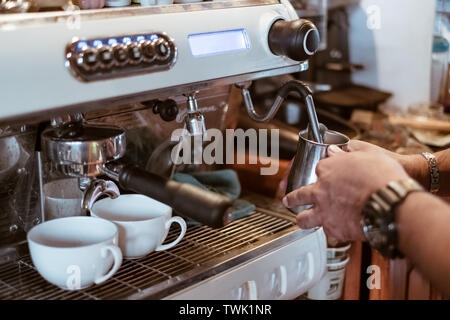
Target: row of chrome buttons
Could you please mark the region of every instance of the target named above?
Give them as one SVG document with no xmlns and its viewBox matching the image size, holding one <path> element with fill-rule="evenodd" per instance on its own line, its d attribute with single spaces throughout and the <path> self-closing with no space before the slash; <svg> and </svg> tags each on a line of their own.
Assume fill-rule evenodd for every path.
<svg viewBox="0 0 450 320">
<path fill-rule="evenodd" d="M 74 60 L 75 64 L 80 71 L 84 73 L 94 73 L 98 71 L 107 71 L 116 68 L 120 68 L 128 66 L 134 66 L 143 63 L 147 65 L 164 65 L 170 63 L 174 56 L 174 47 L 170 40 L 160 37 L 154 40 L 131 41 L 127 43 L 116 43 L 111 46 L 103 44 L 97 47 L 86 45 L 79 50 L 74 55 Z"/>
</svg>

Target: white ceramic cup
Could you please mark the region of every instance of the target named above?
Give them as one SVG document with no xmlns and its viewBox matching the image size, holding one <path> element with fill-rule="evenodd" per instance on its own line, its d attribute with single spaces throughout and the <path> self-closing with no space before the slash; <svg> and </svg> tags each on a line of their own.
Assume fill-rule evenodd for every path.
<svg viewBox="0 0 450 320">
<path fill-rule="evenodd" d="M 33 263 L 42 277 L 51 283 L 65 290 L 77 290 L 86 288 L 94 284 L 100 284 L 113 276 L 120 267 L 122 262 L 122 253 L 118 246 L 118 230 L 115 224 L 108 221 L 91 217 L 66 217 L 45 222 L 34 227 L 27 233 L 28 245 Z"/>
<path fill-rule="evenodd" d="M 348 244 L 348 245 L 340 247 L 337 247 L 327 248 L 327 262 L 328 264 L 333 263 L 338 263 L 343 261 L 348 258 L 348 252 L 352 244 Z"/>
<path fill-rule="evenodd" d="M 115 199 L 106 198 L 96 202 L 91 209 L 92 216 L 108 220 L 114 222 L 117 226 L 119 230 L 119 245 L 126 259 L 136 259 L 146 255 L 153 251 L 159 251 L 166 250 L 173 247 L 181 241 L 186 231 L 186 222 L 180 217 L 171 217 L 172 213 L 172 208 L 158 201 L 143 195 L 135 194 L 130 194 L 126 195 L 122 195 Z M 170 227 L 173 222 L 178 223 L 181 227 L 181 231 L 178 237 L 172 242 L 168 244 L 162 244 L 167 236 Z"/>
<path fill-rule="evenodd" d="M 346 266 L 350 259 L 347 257 L 344 261 L 337 263 L 327 263 L 327 270 L 325 274 L 315 286 L 309 290 L 307 295 L 308 299 L 315 300 L 336 300 L 340 299 L 342 295 L 345 277 Z"/>
</svg>

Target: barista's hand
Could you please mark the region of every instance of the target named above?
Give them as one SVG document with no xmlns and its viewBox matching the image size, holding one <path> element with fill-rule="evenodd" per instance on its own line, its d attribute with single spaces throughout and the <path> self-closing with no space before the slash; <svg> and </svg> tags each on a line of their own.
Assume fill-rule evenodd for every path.
<svg viewBox="0 0 450 320">
<path fill-rule="evenodd" d="M 395 153 L 371 143 L 363 141 L 357 140 L 350 140 L 348 146 L 348 150 L 351 152 L 357 151 L 370 152 L 381 152 L 392 157 L 396 157 L 398 154 Z"/>
<path fill-rule="evenodd" d="M 336 146 L 329 146 L 328 151 L 329 157 L 320 161 L 315 169 L 319 180 L 314 184 L 297 189 L 284 197 L 283 204 L 288 207 L 294 207 L 302 205 L 314 205 L 311 209 L 301 212 L 297 217 L 297 223 L 302 228 L 310 228 L 322 225 L 327 235 L 341 241 L 362 240 L 363 236 L 360 224 L 362 209 L 371 194 L 392 181 L 409 177 L 399 163 L 382 152 L 344 152 Z"/>
</svg>

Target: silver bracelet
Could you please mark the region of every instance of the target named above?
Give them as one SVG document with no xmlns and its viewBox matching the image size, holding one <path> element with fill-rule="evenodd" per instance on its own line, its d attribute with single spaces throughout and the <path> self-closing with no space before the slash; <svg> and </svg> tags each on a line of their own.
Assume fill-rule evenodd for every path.
<svg viewBox="0 0 450 320">
<path fill-rule="evenodd" d="M 436 158 L 433 154 L 426 152 L 421 153 L 421 154 L 427 161 L 429 167 L 430 175 L 430 186 L 429 191 L 434 194 L 435 194 L 439 191 L 440 185 L 440 178 L 438 166 Z"/>
</svg>

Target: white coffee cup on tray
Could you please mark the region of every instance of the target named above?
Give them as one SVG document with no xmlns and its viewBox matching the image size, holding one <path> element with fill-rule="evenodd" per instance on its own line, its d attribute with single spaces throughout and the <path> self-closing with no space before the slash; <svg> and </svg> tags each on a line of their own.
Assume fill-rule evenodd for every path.
<svg viewBox="0 0 450 320">
<path fill-rule="evenodd" d="M 77 290 L 86 288 L 94 284 L 100 284 L 112 277 L 120 268 L 122 261 L 122 254 L 118 245 L 118 230 L 115 224 L 108 221 L 91 217 L 78 216 L 61 218 L 48 221 L 33 227 L 27 234 L 28 245 L 33 263 L 39 273 L 49 282 L 65 290 Z"/>
<path fill-rule="evenodd" d="M 172 217 L 172 208 L 158 201 L 143 195 L 137 194 L 122 195 L 115 199 L 107 198 L 98 201 L 91 207 L 91 215 L 98 218 L 105 219 L 114 223 L 118 227 L 119 233 L 119 245 L 125 258 L 132 259 L 136 259 L 144 256 L 154 251 L 160 251 L 170 249 L 180 242 L 184 236 L 187 228 L 184 220 L 180 217 Z M 179 224 L 181 228 L 181 232 L 175 240 L 167 244 L 162 244 L 166 238 L 171 225 L 174 222 Z"/>
</svg>

